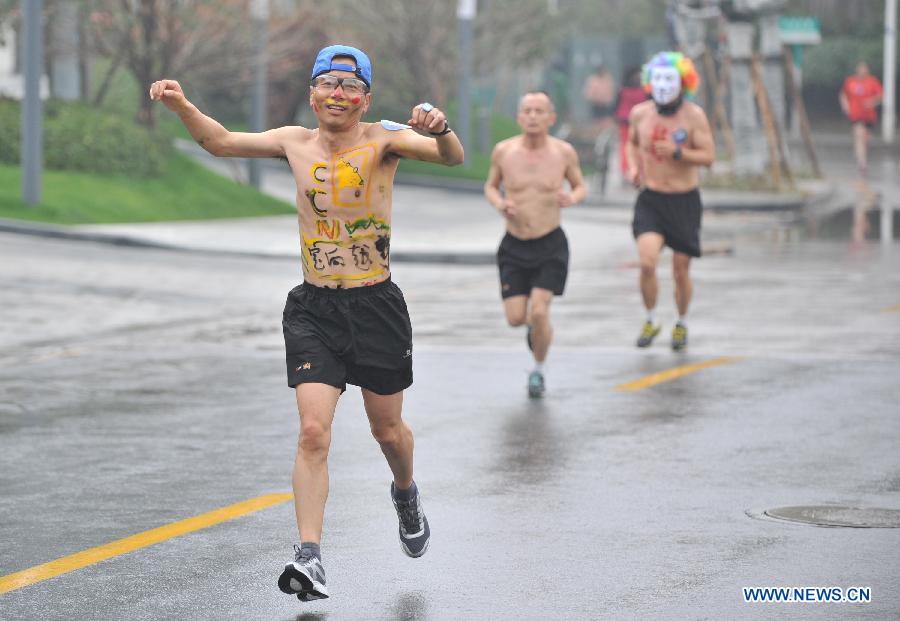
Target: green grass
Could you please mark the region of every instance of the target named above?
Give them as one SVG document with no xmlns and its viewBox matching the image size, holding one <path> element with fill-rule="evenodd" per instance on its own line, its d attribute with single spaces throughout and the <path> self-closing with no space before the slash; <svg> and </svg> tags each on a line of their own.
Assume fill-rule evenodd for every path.
<svg viewBox="0 0 900 621">
<path fill-rule="evenodd" d="M 466 158 L 466 163 L 462 165 L 453 167 L 407 159 L 402 159 L 397 172 L 405 174 L 453 178 L 474 179 L 482 181 L 486 179 L 490 163 L 490 154 L 475 154 L 467 153 Z"/>
<path fill-rule="evenodd" d="M 26 205 L 21 201 L 21 177 L 19 167 L 0 165 L 0 217 L 63 224 L 113 223 L 203 219 L 289 214 L 295 210 L 292 205 L 266 196 L 247 186 L 243 186 L 209 171 L 184 156 L 175 154 L 170 160 L 165 175 L 154 180 L 59 171 L 43 171 L 42 204 L 34 207 Z"/>
</svg>

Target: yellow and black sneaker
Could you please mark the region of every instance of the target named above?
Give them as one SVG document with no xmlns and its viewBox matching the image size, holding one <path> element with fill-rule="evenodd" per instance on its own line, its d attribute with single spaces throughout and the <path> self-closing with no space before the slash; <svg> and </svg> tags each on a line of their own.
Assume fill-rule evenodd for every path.
<svg viewBox="0 0 900 621">
<path fill-rule="evenodd" d="M 674 351 L 683 351 L 687 346 L 687 327 L 684 325 L 679 323 L 673 328 L 671 346 Z"/>
<path fill-rule="evenodd" d="M 654 325 L 651 321 L 646 321 L 643 326 L 641 333 L 636 344 L 640 348 L 645 348 L 651 345 L 654 338 L 661 332 L 661 325 Z"/>
</svg>

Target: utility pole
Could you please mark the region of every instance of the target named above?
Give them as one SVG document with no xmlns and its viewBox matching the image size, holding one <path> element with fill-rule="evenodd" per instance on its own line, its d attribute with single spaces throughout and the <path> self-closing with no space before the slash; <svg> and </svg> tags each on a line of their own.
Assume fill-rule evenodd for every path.
<svg viewBox="0 0 900 621">
<path fill-rule="evenodd" d="M 58 98 L 69 101 L 75 101 L 81 99 L 81 91 L 82 79 L 80 75 L 79 52 L 80 45 L 79 18 L 79 3 L 74 0 L 62 0 L 57 2 L 53 20 L 50 25 L 51 31 L 53 56 L 50 63 L 51 75 L 50 81 L 51 97 Z"/>
<path fill-rule="evenodd" d="M 43 33 L 42 20 L 43 4 L 42 0 L 22 0 L 23 32 L 22 51 L 24 60 L 23 64 L 24 94 L 21 109 L 22 139 L 21 149 L 22 177 L 22 199 L 27 205 L 38 205 L 41 201 L 43 156 L 42 151 L 42 105 L 40 95 L 40 85 L 43 66 Z"/>
<path fill-rule="evenodd" d="M 253 20 L 256 39 L 255 78 L 251 106 L 250 132 L 263 132 L 266 128 L 267 90 L 267 52 L 269 5 L 269 0 L 252 0 L 250 7 L 251 16 Z M 262 188 L 262 174 L 261 159 L 251 158 L 248 161 L 248 171 L 249 183 L 258 190 Z"/>
<path fill-rule="evenodd" d="M 458 90 L 458 112 L 455 130 L 465 150 L 468 154 L 470 145 L 471 80 L 473 59 L 472 54 L 474 24 L 477 8 L 477 0 L 458 0 L 457 14 L 459 31 L 459 67 Z"/>
<path fill-rule="evenodd" d="M 882 133 L 883 139 L 887 144 L 892 144 L 894 140 L 896 119 L 895 112 L 896 42 L 897 0 L 886 0 L 885 5 L 884 49 L 884 68 L 883 83 L 884 91 L 883 102 Z"/>
</svg>

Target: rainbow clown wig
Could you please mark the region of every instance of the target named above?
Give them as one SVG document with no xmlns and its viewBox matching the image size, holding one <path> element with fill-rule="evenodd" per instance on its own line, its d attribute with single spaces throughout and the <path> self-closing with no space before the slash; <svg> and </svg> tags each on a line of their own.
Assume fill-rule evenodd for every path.
<svg viewBox="0 0 900 621">
<path fill-rule="evenodd" d="M 691 59 L 680 52 L 664 51 L 653 56 L 647 64 L 643 65 L 641 76 L 641 82 L 644 89 L 649 95 L 651 91 L 650 78 L 651 70 L 656 67 L 675 67 L 678 71 L 681 78 L 683 94 L 692 99 L 699 85 L 700 78 Z"/>
</svg>

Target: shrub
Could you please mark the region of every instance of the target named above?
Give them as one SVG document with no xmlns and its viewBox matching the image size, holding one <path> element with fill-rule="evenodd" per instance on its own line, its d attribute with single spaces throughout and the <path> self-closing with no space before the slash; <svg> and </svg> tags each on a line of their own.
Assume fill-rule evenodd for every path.
<svg viewBox="0 0 900 621">
<path fill-rule="evenodd" d="M 44 163 L 48 169 L 80 171 L 141 177 L 155 177 L 162 175 L 170 149 L 167 139 L 133 123 L 128 119 L 103 111 L 92 109 L 83 104 L 51 100 L 46 103 L 44 110 Z M 0 162 L 16 165 L 20 160 L 20 104 L 11 100 L 0 100 Z"/>
</svg>

